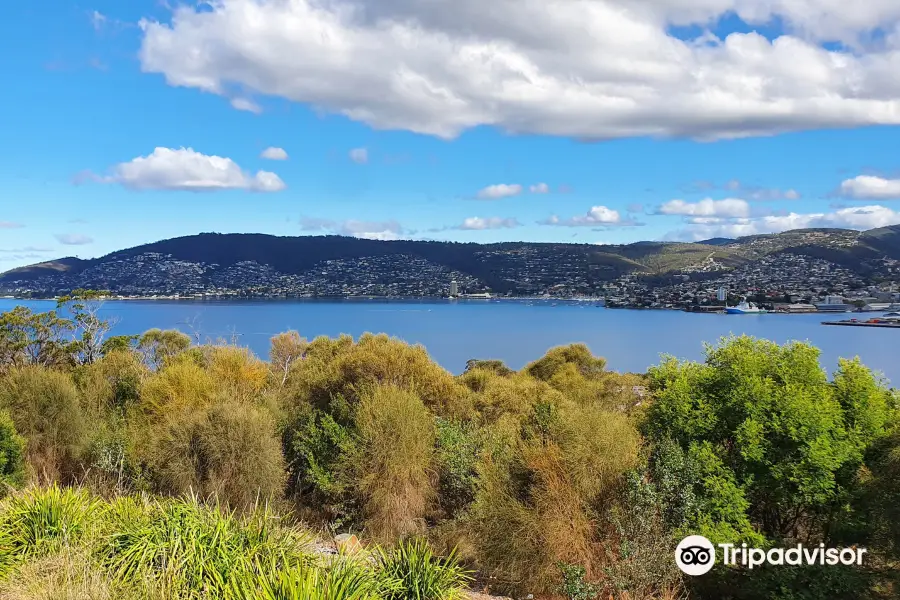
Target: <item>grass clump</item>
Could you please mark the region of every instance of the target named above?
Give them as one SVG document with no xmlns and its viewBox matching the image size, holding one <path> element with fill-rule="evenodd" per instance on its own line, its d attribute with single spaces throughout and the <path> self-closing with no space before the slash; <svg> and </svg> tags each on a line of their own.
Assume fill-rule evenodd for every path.
<svg viewBox="0 0 900 600">
<path fill-rule="evenodd" d="M 102 523 L 103 516 L 102 505 L 85 491 L 77 488 L 63 488 L 53 485 L 45 489 L 33 488 L 7 497 L 0 507 L 0 571 L 29 559 L 48 556 L 79 543 Z"/>
<path fill-rule="evenodd" d="M 118 579 L 128 581 L 150 581 L 173 594 L 187 595 L 206 594 L 214 598 L 225 597 L 234 589 L 233 578 L 245 577 L 255 572 L 256 564 L 267 563 L 285 569 L 302 561 L 311 538 L 302 532 L 285 528 L 271 512 L 264 510 L 243 517 L 216 507 L 205 507 L 196 498 L 154 501 L 125 498 L 111 508 L 110 533 L 99 550 L 103 565 Z"/>
<path fill-rule="evenodd" d="M 389 600 L 456 600 L 462 598 L 462 593 L 471 580 L 471 574 L 461 566 L 454 551 L 445 557 L 436 556 L 427 542 L 420 537 L 403 541 L 392 551 L 379 551 L 378 562 L 384 578 L 397 581 L 383 596 Z"/>
</svg>

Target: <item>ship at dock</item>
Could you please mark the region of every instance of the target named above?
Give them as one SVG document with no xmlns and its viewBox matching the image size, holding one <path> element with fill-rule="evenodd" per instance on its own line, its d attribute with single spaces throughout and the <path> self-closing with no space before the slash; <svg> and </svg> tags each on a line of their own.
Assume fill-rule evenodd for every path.
<svg viewBox="0 0 900 600">
<path fill-rule="evenodd" d="M 725 306 L 725 314 L 764 314 L 768 312 L 767 310 L 761 308 L 754 303 L 748 301 L 745 295 L 739 304 L 733 307 Z"/>
</svg>

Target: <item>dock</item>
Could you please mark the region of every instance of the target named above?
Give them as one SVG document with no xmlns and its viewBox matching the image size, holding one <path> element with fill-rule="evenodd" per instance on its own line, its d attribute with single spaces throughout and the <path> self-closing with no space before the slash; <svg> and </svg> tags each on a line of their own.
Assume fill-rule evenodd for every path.
<svg viewBox="0 0 900 600">
<path fill-rule="evenodd" d="M 900 329 L 900 319 L 894 319 L 890 320 L 882 319 L 874 319 L 863 321 L 855 319 L 850 320 L 832 321 L 825 321 L 821 323 L 824 325 L 853 326 L 866 327 L 896 328 Z"/>
</svg>

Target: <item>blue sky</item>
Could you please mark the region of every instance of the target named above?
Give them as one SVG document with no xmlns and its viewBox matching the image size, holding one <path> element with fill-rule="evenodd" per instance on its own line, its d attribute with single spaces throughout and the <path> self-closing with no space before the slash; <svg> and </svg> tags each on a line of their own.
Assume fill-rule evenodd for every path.
<svg viewBox="0 0 900 600">
<path fill-rule="evenodd" d="M 67 255 L 90 257 L 160 239 L 209 231 L 294 235 L 336 233 L 386 239 L 407 238 L 487 242 L 516 240 L 622 244 L 640 240 L 694 240 L 816 226 L 874 227 L 900 222 L 900 136 L 900 42 L 894 32 L 900 12 L 892 3 L 875 1 L 863 11 L 805 14 L 828 1 L 779 0 L 766 12 L 740 1 L 643 0 L 640 10 L 610 18 L 605 0 L 574 0 L 554 13 L 538 0 L 498 0 L 491 14 L 473 0 L 424 3 L 405 0 L 330 0 L 313 8 L 304 0 L 230 0 L 178 7 L 153 0 L 77 3 L 49 0 L 39 6 L 10 5 L 0 33 L 8 48 L 0 60 L 9 85 L 0 98 L 4 144 L 0 148 L 0 270 Z M 282 161 L 262 157 L 268 148 L 281 149 Z"/>
</svg>

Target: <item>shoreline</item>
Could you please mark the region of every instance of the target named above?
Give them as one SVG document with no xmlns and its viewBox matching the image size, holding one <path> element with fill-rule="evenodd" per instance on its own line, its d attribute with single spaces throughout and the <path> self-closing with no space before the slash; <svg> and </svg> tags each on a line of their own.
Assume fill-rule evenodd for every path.
<svg viewBox="0 0 900 600">
<path fill-rule="evenodd" d="M 499 296 L 487 298 L 454 298 L 430 296 L 367 296 L 275 297 L 247 297 L 225 296 L 192 297 L 174 296 L 123 296 L 102 298 L 102 302 L 182 302 L 186 303 L 269 302 L 333 302 L 337 303 L 344 302 L 373 301 L 390 302 L 453 303 L 527 302 L 581 304 L 595 304 L 597 308 L 616 310 L 643 311 L 672 311 L 703 315 L 723 315 L 725 311 L 692 310 L 688 307 L 607 306 L 603 298 L 578 298 L 535 296 Z M 810 314 L 829 315 L 864 314 L 882 314 L 888 311 L 848 311 L 843 313 L 832 311 L 815 311 L 793 312 L 769 311 L 764 315 L 806 315 Z M 0 300 L 7 300 L 27 302 L 56 302 L 59 298 L 21 298 L 13 296 L 0 296 Z M 731 315 L 735 316 L 761 316 L 759 315 Z"/>
</svg>

